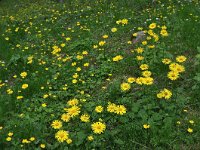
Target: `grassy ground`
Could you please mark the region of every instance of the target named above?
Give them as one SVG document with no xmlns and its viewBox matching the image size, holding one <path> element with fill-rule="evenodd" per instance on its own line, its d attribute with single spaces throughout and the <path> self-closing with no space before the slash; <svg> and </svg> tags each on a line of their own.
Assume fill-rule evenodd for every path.
<svg viewBox="0 0 200 150">
<path fill-rule="evenodd" d="M 152 3 L 146 0 L 114 0 L 110 1 L 102 0 L 93 1 L 83 0 L 66 1 L 62 3 L 48 0 L 0 0 L 0 92 L 0 149 L 104 149 L 199 149 L 200 145 L 200 116 L 198 112 L 200 105 L 200 63 L 200 17 L 200 4 L 198 0 L 188 1 L 162 0 Z M 145 32 L 143 39 L 133 45 L 131 37 L 138 38 L 137 32 Z M 174 73 L 175 77 L 170 76 L 169 73 Z"/>
</svg>

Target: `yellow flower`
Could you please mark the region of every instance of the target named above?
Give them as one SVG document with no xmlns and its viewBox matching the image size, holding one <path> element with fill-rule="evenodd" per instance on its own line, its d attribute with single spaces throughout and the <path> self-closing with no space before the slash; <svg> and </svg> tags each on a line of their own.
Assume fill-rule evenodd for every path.
<svg viewBox="0 0 200 150">
<path fill-rule="evenodd" d="M 65 122 L 69 122 L 70 119 L 70 115 L 69 115 L 65 113 L 63 115 L 62 113 L 61 120 L 63 120 Z"/>
<path fill-rule="evenodd" d="M 144 49 L 140 47 L 139 46 L 136 50 L 137 53 L 143 53 Z"/>
<path fill-rule="evenodd" d="M 67 114 L 71 116 L 71 117 L 75 117 L 75 116 L 79 115 L 80 111 L 80 108 L 77 106 L 73 106 L 70 108 L 66 109 Z"/>
<path fill-rule="evenodd" d="M 19 28 L 18 26 L 15 30 L 15 32 L 18 32 Z"/>
<path fill-rule="evenodd" d="M 163 98 L 167 99 L 171 98 L 172 94 L 173 93 L 169 90 L 165 88 L 166 89 L 161 90 L 157 95 L 158 98 Z"/>
<path fill-rule="evenodd" d="M 24 89 L 28 88 L 28 84 L 23 84 L 22 87 L 22 89 Z"/>
<path fill-rule="evenodd" d="M 77 72 L 81 71 L 81 68 L 80 67 L 77 67 L 76 71 L 79 71 Z"/>
<path fill-rule="evenodd" d="M 82 66 L 87 67 L 89 66 L 89 63 L 83 63 L 85 64 Z"/>
<path fill-rule="evenodd" d="M 176 61 L 180 63 L 185 62 L 187 58 L 184 56 L 177 56 L 176 59 Z"/>
<path fill-rule="evenodd" d="M 154 81 L 154 79 L 150 77 L 145 77 L 147 78 L 143 78 L 142 83 L 146 85 L 152 85 Z"/>
<path fill-rule="evenodd" d="M 75 57 L 79 60 L 82 60 L 84 58 L 83 55 L 78 55 Z"/>
<path fill-rule="evenodd" d="M 150 125 L 146 124 L 145 125 L 144 123 L 143 128 L 146 129 L 150 128 Z"/>
<path fill-rule="evenodd" d="M 99 46 L 101 46 L 105 45 L 106 42 L 104 41 L 100 41 L 99 44 Z"/>
<path fill-rule="evenodd" d="M 63 142 L 68 139 L 68 137 L 69 135 L 67 131 L 63 130 L 59 130 L 55 135 L 55 137 L 59 142 Z"/>
<path fill-rule="evenodd" d="M 149 36 L 145 39 L 150 40 L 152 39 L 151 36 Z M 150 46 L 149 48 L 151 48 Z"/>
<path fill-rule="evenodd" d="M 92 135 L 91 135 L 86 138 L 90 141 L 93 141 L 94 139 Z"/>
<path fill-rule="evenodd" d="M 32 137 L 28 140 L 33 141 L 35 140 L 35 137 Z"/>
<path fill-rule="evenodd" d="M 85 122 L 89 122 L 90 120 L 90 116 L 87 114 L 83 114 L 83 116 L 82 114 L 80 118 L 81 120 L 81 121 Z"/>
<path fill-rule="evenodd" d="M 179 65 L 178 63 L 172 63 L 169 65 L 169 69 L 173 71 L 174 70 L 178 67 L 176 66 L 180 66 Z"/>
<path fill-rule="evenodd" d="M 93 45 L 94 50 L 95 49 L 98 48 L 98 45 Z"/>
<path fill-rule="evenodd" d="M 27 58 L 28 60 L 27 64 L 31 64 L 33 61 L 33 56 L 30 56 Z"/>
<path fill-rule="evenodd" d="M 130 90 L 131 87 L 129 83 L 122 83 L 121 85 L 121 89 L 122 91 L 126 91 Z"/>
<path fill-rule="evenodd" d="M 150 45 L 147 47 L 151 49 L 155 48 L 155 45 Z"/>
<path fill-rule="evenodd" d="M 89 53 L 87 51 L 83 51 L 82 53 L 83 55 L 87 55 Z"/>
<path fill-rule="evenodd" d="M 46 146 L 45 144 L 40 144 L 40 146 L 43 150 Z"/>
<path fill-rule="evenodd" d="M 48 94 L 44 94 L 43 97 L 44 99 L 48 97 L 49 95 Z"/>
<path fill-rule="evenodd" d="M 70 65 L 72 66 L 76 66 L 76 64 L 78 63 L 74 62 Z"/>
<path fill-rule="evenodd" d="M 127 41 L 127 44 L 132 44 L 132 41 Z M 132 51 L 131 50 L 131 52 L 132 52 Z"/>
<path fill-rule="evenodd" d="M 136 79 L 133 77 L 129 77 L 127 81 L 129 82 L 127 83 L 131 83 L 135 82 Z"/>
<path fill-rule="evenodd" d="M 122 105 L 117 105 L 115 108 L 115 113 L 120 114 L 118 115 L 122 115 L 126 113 L 126 108 Z"/>
<path fill-rule="evenodd" d="M 193 131 L 193 129 L 189 128 L 186 130 L 190 133 L 194 132 Z"/>
<path fill-rule="evenodd" d="M 106 39 L 107 37 L 108 39 L 108 35 L 103 35 L 102 38 Z"/>
<path fill-rule="evenodd" d="M 161 99 L 163 96 L 163 94 L 162 93 L 158 93 L 157 96 L 157 98 Z"/>
<path fill-rule="evenodd" d="M 184 66 L 180 65 L 177 63 L 172 63 L 169 65 L 169 69 L 176 72 L 181 73 L 179 72 L 184 72 L 185 70 Z"/>
<path fill-rule="evenodd" d="M 70 41 L 71 39 L 72 38 L 68 37 L 67 36 L 66 41 Z"/>
<path fill-rule="evenodd" d="M 116 24 L 120 24 L 121 22 L 121 20 L 117 20 L 116 23 Z"/>
<path fill-rule="evenodd" d="M 26 144 L 25 143 L 27 144 L 31 142 L 30 141 L 26 139 L 24 139 L 23 138 L 22 143 Z"/>
<path fill-rule="evenodd" d="M 61 52 L 61 49 L 57 46 L 53 46 L 52 49 L 53 47 L 53 51 L 51 52 L 54 56 L 55 55 L 60 52 Z"/>
<path fill-rule="evenodd" d="M 147 45 L 147 41 L 143 41 L 142 44 L 143 45 Z"/>
<path fill-rule="evenodd" d="M 8 136 L 13 136 L 13 134 L 14 133 L 10 132 L 9 131 Z"/>
<path fill-rule="evenodd" d="M 113 57 L 113 61 L 116 61 L 114 62 L 122 60 L 123 58 L 124 57 L 120 55 L 116 55 L 118 56 Z"/>
<path fill-rule="evenodd" d="M 112 27 L 111 32 L 116 32 L 117 30 L 117 28 L 113 28 Z"/>
<path fill-rule="evenodd" d="M 168 99 L 172 96 L 172 92 L 170 90 L 166 89 L 165 89 L 161 92 L 163 93 L 163 97 L 166 99 Z"/>
<path fill-rule="evenodd" d="M 193 120 L 189 120 L 189 123 L 194 124 L 194 121 Z"/>
<path fill-rule="evenodd" d="M 140 69 L 142 70 L 146 70 L 150 67 L 146 64 L 142 64 L 141 66 L 140 64 Z"/>
<path fill-rule="evenodd" d="M 116 108 L 116 105 L 113 103 L 109 103 L 107 107 L 107 111 L 110 112 L 115 112 Z"/>
<path fill-rule="evenodd" d="M 128 19 L 122 19 L 121 22 L 123 25 L 128 24 Z"/>
<path fill-rule="evenodd" d="M 72 143 L 72 139 L 68 139 L 66 140 L 67 144 L 71 144 Z"/>
<path fill-rule="evenodd" d="M 59 46 L 64 47 L 65 47 L 65 44 L 63 43 Z"/>
<path fill-rule="evenodd" d="M 79 100 L 75 98 L 73 99 L 68 101 L 67 104 L 70 106 L 74 106 L 79 104 Z"/>
<path fill-rule="evenodd" d="M 168 36 L 168 34 L 167 30 L 164 30 L 164 29 L 160 31 L 160 34 L 163 36 Z"/>
<path fill-rule="evenodd" d="M 139 61 L 143 60 L 145 58 L 142 56 L 138 56 L 135 58 Z"/>
<path fill-rule="evenodd" d="M 153 34 L 154 40 L 156 43 L 159 39 L 159 36 L 155 34 L 154 36 Z"/>
<path fill-rule="evenodd" d="M 86 92 L 83 91 L 80 91 L 80 92 L 82 95 Z"/>
<path fill-rule="evenodd" d="M 8 137 L 7 136 L 6 141 L 8 141 L 8 142 L 12 140 L 12 138 L 10 137 Z"/>
<path fill-rule="evenodd" d="M 13 90 L 9 89 L 7 91 L 8 94 L 13 94 Z"/>
<path fill-rule="evenodd" d="M 151 71 L 143 71 L 142 74 L 144 77 L 150 77 L 151 75 Z"/>
<path fill-rule="evenodd" d="M 133 33 L 132 36 L 136 37 L 138 34 L 137 33 Z"/>
<path fill-rule="evenodd" d="M 185 71 L 185 67 L 181 65 L 178 65 L 176 68 L 175 67 L 173 71 L 176 71 L 180 73 Z"/>
<path fill-rule="evenodd" d="M 23 96 L 17 96 L 18 101 L 19 100 L 23 98 Z"/>
<path fill-rule="evenodd" d="M 54 120 L 51 125 L 52 127 L 52 128 L 56 129 L 60 129 L 62 126 L 62 122 L 58 120 Z"/>
<path fill-rule="evenodd" d="M 170 73 L 169 71 L 167 75 L 170 80 L 177 80 L 179 77 L 179 73 L 175 71 L 170 71 Z"/>
<path fill-rule="evenodd" d="M 43 104 L 40 106 L 45 107 L 48 105 L 46 103 L 41 103 Z"/>
<path fill-rule="evenodd" d="M 156 33 L 154 33 L 153 30 L 148 30 L 147 34 L 148 33 L 151 37 L 152 36 Z"/>
<path fill-rule="evenodd" d="M 140 85 L 144 84 L 143 83 L 144 78 L 143 77 L 139 77 L 136 79 L 136 83 Z"/>
<path fill-rule="evenodd" d="M 95 110 L 97 113 L 101 113 L 103 111 L 103 107 L 101 106 L 97 106 L 96 105 Z"/>
<path fill-rule="evenodd" d="M 171 60 L 167 58 L 163 59 L 162 58 L 162 63 L 166 64 L 170 64 L 171 62 Z"/>
<path fill-rule="evenodd" d="M 15 18 L 12 16 L 8 17 L 11 18 L 9 19 L 13 21 Z"/>
<path fill-rule="evenodd" d="M 149 26 L 150 29 L 152 29 L 156 28 L 156 23 L 151 23 Z"/>
<path fill-rule="evenodd" d="M 143 30 L 143 27 L 138 27 L 138 30 L 141 30 L 139 31 Z"/>
<path fill-rule="evenodd" d="M 161 29 L 165 29 L 166 31 L 167 27 L 165 25 L 161 27 Z"/>
<path fill-rule="evenodd" d="M 18 48 L 22 45 L 19 44 L 17 44 L 16 47 Z"/>
<path fill-rule="evenodd" d="M 72 82 L 73 84 L 77 84 L 75 83 L 79 82 L 75 79 L 73 79 Z"/>
<path fill-rule="evenodd" d="M 96 122 L 92 124 L 91 127 L 94 133 L 96 134 L 100 134 L 104 132 L 106 128 L 106 125 L 104 123 L 100 122 Z"/>
<path fill-rule="evenodd" d="M 23 78 L 25 78 L 27 76 L 27 72 L 23 72 L 19 75 Z"/>
</svg>

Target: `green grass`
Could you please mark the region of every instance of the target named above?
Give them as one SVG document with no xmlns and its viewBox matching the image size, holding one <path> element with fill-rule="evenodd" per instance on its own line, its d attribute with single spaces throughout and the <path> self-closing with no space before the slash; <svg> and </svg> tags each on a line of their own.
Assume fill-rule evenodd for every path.
<svg viewBox="0 0 200 150">
<path fill-rule="evenodd" d="M 111 1 L 101 0 L 95 1 L 81 0 L 67 1 L 63 3 L 47 0 L 16 0 L 0 0 L 0 92 L 0 149 L 42 149 L 41 144 L 45 144 L 46 149 L 149 149 L 197 149 L 200 145 L 200 117 L 198 112 L 200 105 L 199 99 L 200 79 L 199 61 L 200 49 L 200 33 L 199 2 L 195 0 L 191 2 L 187 1 L 163 0 L 152 3 L 146 0 L 115 0 Z M 138 82 L 130 83 L 131 88 L 125 92 L 120 88 L 121 84 L 127 81 L 129 77 L 142 77 L 142 70 L 138 67 L 142 64 L 148 64 L 154 81 L 152 85 L 139 84 Z M 169 58 L 175 63 L 176 57 L 181 55 L 188 57 L 185 63 L 178 63 L 185 67 L 185 71 L 180 73 L 180 77 L 174 81 L 170 80 L 167 76 L 170 68 L 162 63 L 162 58 Z M 140 42 L 134 45 L 129 42 L 133 33 L 143 30 L 148 32 L 150 23 L 156 23 L 157 27 L 153 31 L 159 38 L 158 42 L 153 40 L 153 35 L 147 34 L 151 39 L 147 37 L 148 44 L 144 45 Z M 64 122 L 61 118 L 62 113 L 67 113 L 64 109 L 72 107 L 66 103 L 75 98 L 79 101 L 80 114 L 74 117 L 68 122 Z M 126 112 L 121 115 L 107 111 L 109 102 L 126 107 Z M 69 137 L 73 143 L 60 142 L 54 135 L 60 130 L 69 131 Z M 91 128 L 91 124 L 98 121 L 106 124 L 106 129 L 100 134 L 95 134 Z M 163 98 L 159 100 L 156 96 L 165 87 L 173 93 L 169 100 Z M 62 121 L 63 126 L 59 129 L 53 129 L 52 124 L 56 119 Z M 82 114 L 90 114 L 90 122 L 84 123 L 79 119 Z M 161 26 L 167 26 L 168 36 L 164 37 L 160 34 Z M 128 24 L 123 25 L 115 23 L 120 19 L 128 19 Z M 55 45 L 62 50 L 55 55 L 51 54 Z M 100 114 L 95 111 L 95 106 L 101 106 L 105 109 Z M 122 60 L 115 62 L 113 58 L 119 55 L 123 56 Z M 141 46 L 145 52 L 139 53 L 135 50 Z M 139 61 L 135 58 L 139 55 L 143 56 L 145 60 Z M 19 75 L 23 72 L 27 72 L 27 76 L 23 78 Z M 106 41 L 105 45 L 99 46 L 99 41 Z M 28 88 L 22 89 L 22 84 L 28 84 Z M 148 129 L 143 128 L 144 124 L 151 125 Z M 117 28 L 117 32 L 110 32 L 113 27 Z M 87 140 L 90 135 L 94 137 L 93 141 Z M 192 133 L 187 132 L 188 128 L 194 129 Z M 102 35 L 108 35 L 107 39 L 103 39 Z M 11 141 L 7 141 L 7 137 L 11 137 Z M 36 137 L 32 142 L 30 137 Z M 9 131 L 14 135 L 8 136 Z M 154 44 L 155 48 L 148 48 Z M 24 96 L 19 100 L 17 96 Z M 89 62 L 89 67 L 84 65 Z M 9 95 L 9 89 L 13 91 Z M 72 40 L 66 41 L 68 37 Z M 65 44 L 64 48 L 60 44 Z M 89 54 L 84 54 L 85 50 Z M 78 66 L 82 70 L 77 70 Z M 78 73 L 78 77 L 73 76 Z M 77 83 L 73 83 L 76 78 Z"/>
</svg>

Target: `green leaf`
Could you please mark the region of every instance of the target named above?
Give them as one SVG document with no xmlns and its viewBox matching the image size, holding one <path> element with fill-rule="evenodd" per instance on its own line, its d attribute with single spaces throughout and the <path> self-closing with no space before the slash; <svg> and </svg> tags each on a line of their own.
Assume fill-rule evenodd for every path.
<svg viewBox="0 0 200 150">
<path fill-rule="evenodd" d="M 113 129 L 115 130 L 111 130 L 110 134 L 113 136 L 119 133 L 121 131 L 118 129 Z"/>
<path fill-rule="evenodd" d="M 144 110 L 140 110 L 138 114 L 143 120 L 147 120 L 148 116 L 147 114 Z"/>
<path fill-rule="evenodd" d="M 200 47 L 197 47 L 197 50 L 199 54 L 200 52 Z"/>
<path fill-rule="evenodd" d="M 68 147 L 64 147 L 64 150 L 69 150 L 69 148 Z"/>
<path fill-rule="evenodd" d="M 193 79 L 199 82 L 200 82 L 200 73 L 197 73 L 195 77 Z"/>
<path fill-rule="evenodd" d="M 114 141 L 116 144 L 123 145 L 124 143 L 125 142 L 120 139 L 115 139 Z"/>
<path fill-rule="evenodd" d="M 87 135 L 82 131 L 77 132 L 77 136 L 76 134 L 78 141 L 76 143 L 77 147 L 78 146 L 83 143 L 83 142 Z"/>
<path fill-rule="evenodd" d="M 14 63 L 15 63 L 21 59 L 21 56 L 18 54 L 14 55 L 13 55 L 10 60 L 9 59 L 8 65 L 10 65 Z"/>
<path fill-rule="evenodd" d="M 153 121 L 158 121 L 162 119 L 162 115 L 158 113 L 154 113 L 151 118 L 152 118 Z"/>
<path fill-rule="evenodd" d="M 132 112 L 136 112 L 134 113 L 138 112 L 140 105 L 139 103 L 134 103 L 136 104 L 133 104 L 132 108 Z"/>
</svg>

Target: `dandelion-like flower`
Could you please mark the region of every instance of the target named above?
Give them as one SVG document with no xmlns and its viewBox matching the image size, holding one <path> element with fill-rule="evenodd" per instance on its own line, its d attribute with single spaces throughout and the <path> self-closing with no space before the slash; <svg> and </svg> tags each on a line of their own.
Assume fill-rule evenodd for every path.
<svg viewBox="0 0 200 150">
<path fill-rule="evenodd" d="M 59 142 L 63 142 L 68 139 L 68 137 L 69 135 L 67 131 L 63 130 L 59 130 L 55 135 L 55 137 Z"/>
<path fill-rule="evenodd" d="M 122 83 L 121 85 L 121 89 L 122 91 L 126 91 L 130 90 L 131 86 L 129 83 Z"/>
<path fill-rule="evenodd" d="M 51 125 L 52 127 L 52 128 L 56 129 L 60 129 L 62 126 L 62 122 L 58 120 L 54 120 Z"/>
<path fill-rule="evenodd" d="M 104 132 L 106 128 L 106 124 L 105 124 L 101 122 L 96 122 L 92 124 L 91 127 L 94 133 L 96 134 L 100 134 Z"/>
</svg>

